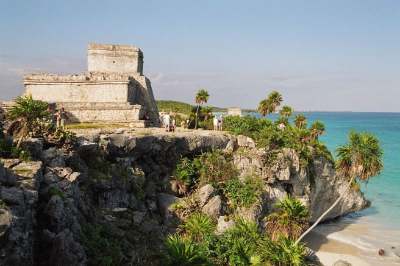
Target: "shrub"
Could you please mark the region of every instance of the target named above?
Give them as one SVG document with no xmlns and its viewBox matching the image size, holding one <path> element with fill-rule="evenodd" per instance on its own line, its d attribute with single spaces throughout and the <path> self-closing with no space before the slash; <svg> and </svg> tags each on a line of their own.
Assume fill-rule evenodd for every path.
<svg viewBox="0 0 400 266">
<path fill-rule="evenodd" d="M 210 183 L 216 186 L 222 185 L 226 181 L 238 175 L 238 172 L 234 165 L 233 166 L 232 158 L 219 150 L 213 150 L 215 151 L 204 153 L 195 159 L 194 163 L 199 171 L 199 178 L 200 184 L 206 184 Z"/>
<path fill-rule="evenodd" d="M 276 241 L 272 241 L 267 238 L 263 238 L 257 252 L 262 260 L 268 262 L 273 265 L 280 266 L 285 266 L 289 265 L 294 266 L 303 266 L 307 265 L 305 261 L 306 255 L 306 251 L 305 247 L 301 244 L 297 244 L 292 240 L 287 238 L 281 237 Z"/>
<path fill-rule="evenodd" d="M 216 226 L 215 222 L 208 216 L 205 214 L 196 212 L 190 216 L 180 228 L 184 231 L 185 236 L 186 236 L 196 242 L 206 241 L 210 240 L 215 230 Z"/>
<path fill-rule="evenodd" d="M 234 134 L 237 135 L 245 135 L 254 138 L 257 133 L 264 128 L 265 128 L 271 125 L 273 123 L 269 120 L 265 119 L 258 119 L 252 116 L 246 116 L 242 117 L 236 116 L 228 116 L 224 118 L 224 130 L 229 131 Z"/>
<path fill-rule="evenodd" d="M 231 205 L 233 208 L 240 207 L 249 207 L 257 201 L 261 194 L 263 189 L 263 185 L 261 179 L 256 176 L 246 176 L 242 182 L 239 178 L 234 178 L 226 182 L 223 190 L 225 195 L 229 200 Z"/>
<path fill-rule="evenodd" d="M 278 211 L 269 215 L 266 220 L 266 229 L 269 234 L 273 240 L 277 240 L 282 235 L 287 238 L 295 240 L 300 236 L 303 231 L 307 229 L 308 225 L 308 218 L 309 214 L 307 208 L 298 200 L 290 197 L 286 197 L 276 205 Z"/>
<path fill-rule="evenodd" d="M 109 230 L 105 226 L 101 225 L 92 225 L 88 224 L 88 225 L 82 227 L 81 239 L 86 251 L 88 258 L 88 265 L 93 266 L 102 266 L 121 265 L 122 259 L 122 255 L 120 245 L 120 240 L 111 235 Z"/>
<path fill-rule="evenodd" d="M 206 255 L 204 249 L 201 245 L 197 244 L 190 239 L 180 237 L 180 236 L 175 234 L 168 237 L 165 242 L 166 250 L 166 265 L 175 266 L 175 265 L 186 266 L 191 266 L 210 265 Z"/>
<path fill-rule="evenodd" d="M 196 182 L 197 174 L 197 170 L 192 160 L 191 160 L 186 157 L 183 157 L 177 164 L 174 176 L 176 180 L 188 186 L 192 186 Z"/>
<path fill-rule="evenodd" d="M 225 232 L 218 240 L 214 245 L 213 250 L 215 250 L 215 254 L 219 263 L 223 265 L 249 265 L 253 261 L 255 257 L 258 244 L 261 238 L 261 235 L 258 231 L 257 226 L 255 223 L 242 220 L 236 220 L 235 226 Z"/>
</svg>

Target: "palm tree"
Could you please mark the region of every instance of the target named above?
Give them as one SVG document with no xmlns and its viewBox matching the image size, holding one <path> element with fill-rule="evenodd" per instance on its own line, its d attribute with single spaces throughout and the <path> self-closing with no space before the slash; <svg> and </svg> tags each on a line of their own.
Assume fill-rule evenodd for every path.
<svg viewBox="0 0 400 266">
<path fill-rule="evenodd" d="M 259 113 L 263 116 L 265 116 L 276 111 L 276 108 L 280 105 L 283 100 L 282 95 L 278 92 L 276 91 L 272 91 L 268 96 L 266 99 L 264 99 L 259 103 L 258 108 L 257 107 Z"/>
<path fill-rule="evenodd" d="M 268 100 L 270 107 L 270 113 L 272 113 L 276 111 L 277 107 L 281 104 L 283 100 L 282 96 L 279 92 L 275 91 L 273 91 L 269 94 L 268 99 Z"/>
<path fill-rule="evenodd" d="M 49 117 L 49 112 L 47 111 L 48 105 L 46 102 L 41 101 L 33 99 L 31 95 L 26 96 L 22 96 L 18 97 L 15 101 L 15 105 L 11 107 L 7 114 L 8 118 L 12 120 L 11 128 L 13 132 L 9 132 L 13 134 L 12 135 L 20 137 L 19 138 L 17 145 L 18 149 L 21 144 L 23 139 L 27 137 L 30 133 L 34 132 L 36 128 L 38 128 L 43 120 Z"/>
<path fill-rule="evenodd" d="M 332 205 L 332 206 L 325 211 L 316 221 L 313 225 L 296 240 L 296 244 L 298 243 L 331 211 L 342 199 L 355 180 L 368 181 L 371 177 L 379 175 L 383 168 L 383 164 L 382 160 L 383 152 L 380 146 L 379 140 L 373 134 L 367 133 L 361 133 L 351 132 L 349 135 L 349 143 L 338 148 L 337 151 L 338 159 L 336 164 L 337 166 L 338 173 L 343 176 L 349 178 L 349 183 L 345 190 Z"/>
<path fill-rule="evenodd" d="M 212 114 L 213 108 L 210 106 L 205 106 L 201 108 L 201 112 L 204 117 L 204 120 L 208 120 L 211 116 L 212 118 Z"/>
<path fill-rule="evenodd" d="M 283 106 L 279 113 L 281 116 L 287 119 L 292 115 L 293 111 L 293 110 L 290 106 L 284 105 L 286 106 Z"/>
<path fill-rule="evenodd" d="M 262 99 L 264 100 L 261 100 L 259 104 L 257 109 L 260 114 L 265 117 L 269 112 L 270 106 L 269 108 L 269 103 L 267 99 Z"/>
<path fill-rule="evenodd" d="M 302 114 L 297 114 L 295 117 L 294 121 L 295 125 L 297 128 L 302 129 L 306 127 L 307 123 L 307 118 Z"/>
<path fill-rule="evenodd" d="M 317 120 L 312 124 L 310 128 L 311 134 L 311 136 L 313 140 L 317 140 L 319 136 L 320 136 L 325 133 L 325 126 L 322 122 Z"/>
<path fill-rule="evenodd" d="M 207 103 L 209 97 L 209 93 L 204 89 L 200 89 L 197 93 L 195 97 L 195 101 L 197 105 L 195 123 L 195 129 L 197 129 L 198 125 L 198 119 L 200 106 L 205 103 Z"/>
</svg>

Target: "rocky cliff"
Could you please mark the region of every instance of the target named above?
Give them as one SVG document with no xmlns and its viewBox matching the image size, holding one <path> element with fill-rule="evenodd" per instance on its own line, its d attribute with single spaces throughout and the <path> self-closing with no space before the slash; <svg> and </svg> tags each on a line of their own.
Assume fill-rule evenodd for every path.
<svg viewBox="0 0 400 266">
<path fill-rule="evenodd" d="M 183 156 L 193 156 L 212 149 L 220 149 L 233 154 L 234 162 L 241 174 L 256 173 L 263 181 L 263 192 L 257 204 L 249 208 L 235 210 L 244 217 L 259 222 L 274 208 L 274 203 L 286 195 L 297 197 L 310 208 L 312 222 L 345 190 L 346 180 L 337 176 L 332 163 L 323 158 L 315 158 L 311 166 L 303 166 L 294 150 L 285 149 L 273 155 L 262 149 L 257 149 L 251 139 L 207 132 L 151 135 L 134 135 L 121 131 L 113 134 L 96 134 L 80 136 L 77 146 L 67 151 L 56 147 L 48 147 L 38 138 L 24 144 L 34 157 L 34 161 L 4 160 L 0 170 L 1 189 L 0 194 L 0 265 L 101 265 L 111 259 L 122 265 L 159 265 L 165 236 L 174 231 L 179 223 L 179 217 L 170 206 L 180 200 L 171 187 L 171 176 L 179 159 Z M 218 220 L 218 230 L 222 231 L 233 223 L 225 216 L 224 199 L 210 184 L 197 189 L 192 196 L 196 197 L 197 207 Z M 330 219 L 365 207 L 367 203 L 360 192 L 350 190 L 344 199 L 326 219 Z"/>
</svg>

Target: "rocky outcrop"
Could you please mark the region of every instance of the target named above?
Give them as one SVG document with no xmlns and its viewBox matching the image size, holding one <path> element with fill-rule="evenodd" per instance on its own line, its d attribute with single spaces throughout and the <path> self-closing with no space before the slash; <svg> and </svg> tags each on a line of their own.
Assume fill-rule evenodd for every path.
<svg viewBox="0 0 400 266">
<path fill-rule="evenodd" d="M 250 174 L 259 176 L 263 181 L 263 192 L 256 203 L 247 208 L 237 208 L 234 212 L 243 218 L 260 222 L 274 207 L 274 203 L 289 194 L 302 200 L 310 209 L 312 220 L 328 207 L 345 188 L 346 180 L 336 175 L 332 163 L 323 158 L 315 158 L 311 167 L 304 167 L 295 151 L 288 149 L 273 153 L 257 148 L 251 138 L 233 136 L 210 132 L 140 135 L 119 130 L 113 133 L 79 136 L 77 146 L 69 151 L 47 146 L 40 140 L 33 139 L 24 144 L 37 161 L 4 160 L 0 168 L 0 240 L 0 261 L 0 265 L 80 265 L 95 264 L 93 257 L 94 250 L 108 260 L 117 258 L 120 265 L 160 265 L 162 260 L 160 255 L 165 237 L 176 230 L 180 221 L 174 210 L 181 201 L 171 188 L 170 179 L 178 160 L 183 156 L 192 156 L 214 149 L 221 149 L 233 154 L 234 162 L 243 177 Z M 193 206 L 217 220 L 217 232 L 221 233 L 233 226 L 232 213 L 227 212 L 227 201 L 216 188 L 209 184 L 201 187 L 189 197 Z M 333 218 L 364 207 L 366 202 L 361 193 L 351 190 L 327 219 Z M 101 250 L 101 243 L 113 246 L 112 254 L 108 249 Z"/>
<path fill-rule="evenodd" d="M 324 211 L 329 208 L 338 197 L 344 193 L 345 197 L 339 203 L 323 220 L 329 220 L 366 207 L 368 203 L 361 192 L 351 189 L 346 191 L 348 180 L 336 174 L 334 166 L 328 159 L 321 157 L 314 158 L 311 165 L 302 165 L 300 158 L 294 150 L 288 149 L 284 149 L 277 153 L 271 153 L 262 149 L 248 148 L 241 149 L 234 155 L 235 163 L 241 171 L 242 175 L 255 174 L 262 178 L 265 182 L 264 190 L 266 195 L 267 209 L 272 210 L 276 202 L 288 195 L 295 197 L 302 201 L 309 209 L 311 222 L 315 221 Z"/>
</svg>

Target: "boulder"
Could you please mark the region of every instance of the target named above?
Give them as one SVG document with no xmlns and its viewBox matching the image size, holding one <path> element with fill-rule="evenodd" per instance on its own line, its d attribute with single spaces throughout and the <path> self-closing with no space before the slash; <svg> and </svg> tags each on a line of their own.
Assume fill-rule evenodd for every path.
<svg viewBox="0 0 400 266">
<path fill-rule="evenodd" d="M 198 190 L 197 195 L 200 203 L 200 207 L 204 206 L 208 201 L 215 193 L 215 190 L 212 185 L 208 184 L 206 185 L 205 185 Z"/>
<path fill-rule="evenodd" d="M 174 195 L 163 193 L 158 193 L 157 196 L 157 201 L 158 209 L 163 218 L 167 220 L 173 217 L 173 213 L 171 209 L 171 205 L 172 205 L 180 198 L 175 197 Z"/>
<path fill-rule="evenodd" d="M 241 135 L 237 136 L 237 144 L 239 147 L 243 147 L 254 148 L 256 147 L 254 140 L 249 137 Z"/>
<path fill-rule="evenodd" d="M 226 216 L 219 216 L 218 219 L 216 232 L 217 234 L 221 234 L 225 232 L 227 230 L 233 227 L 235 223 L 234 222 L 233 220 L 228 220 L 230 219 Z"/>
<path fill-rule="evenodd" d="M 3 201 L 11 205 L 23 205 L 24 203 L 24 195 L 23 190 L 20 189 L 16 187 L 1 187 L 1 192 L 0 196 Z"/>
<path fill-rule="evenodd" d="M 30 138 L 28 139 L 27 139 L 21 143 L 21 148 L 28 151 L 30 155 L 33 159 L 40 159 L 43 149 L 43 139 L 39 138 Z"/>
<path fill-rule="evenodd" d="M 211 198 L 206 205 L 203 206 L 202 211 L 204 213 L 215 219 L 216 219 L 221 215 L 222 209 L 222 204 L 221 197 L 218 195 Z"/>
</svg>

